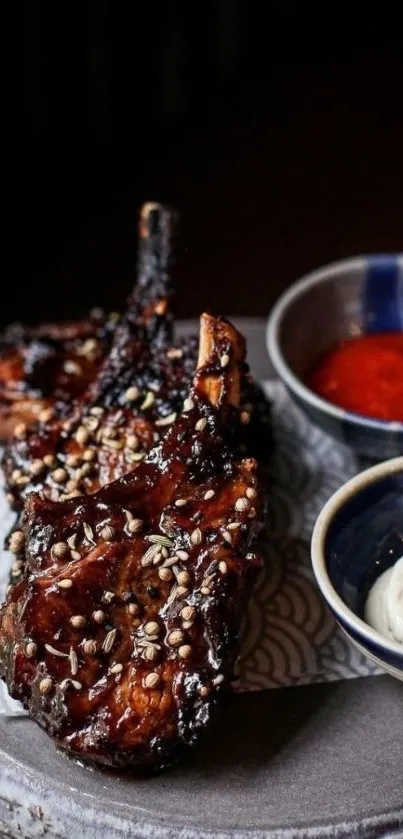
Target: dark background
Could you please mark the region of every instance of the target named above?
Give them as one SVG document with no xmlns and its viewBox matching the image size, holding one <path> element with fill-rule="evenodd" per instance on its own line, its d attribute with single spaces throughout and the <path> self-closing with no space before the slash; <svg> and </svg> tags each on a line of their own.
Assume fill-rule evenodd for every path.
<svg viewBox="0 0 403 839">
<path fill-rule="evenodd" d="M 74 4 L 32 1 L 15 5 L 12 22 L 2 34 L 12 53 L 5 84 L 11 98 L 10 119 L 3 119 L 3 136 L 10 140 L 10 154 L 3 154 L 3 180 L 12 181 L 3 233 L 1 321 L 75 316 L 95 304 L 119 308 L 133 283 L 137 209 L 144 199 L 171 201 L 181 212 L 181 233 L 176 270 L 178 316 L 197 315 L 204 307 L 223 313 L 265 315 L 282 289 L 303 273 L 335 258 L 366 251 L 403 249 L 403 170 L 402 17 L 395 4 L 317 3 L 284 0 L 262 3 L 235 1 L 148 3 L 95 0 Z"/>
</svg>

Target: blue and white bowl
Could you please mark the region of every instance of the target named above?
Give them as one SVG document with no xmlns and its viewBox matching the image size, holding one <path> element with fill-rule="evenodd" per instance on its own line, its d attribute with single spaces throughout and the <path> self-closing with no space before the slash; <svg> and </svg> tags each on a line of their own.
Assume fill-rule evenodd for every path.
<svg viewBox="0 0 403 839">
<path fill-rule="evenodd" d="M 278 301 L 269 318 L 267 329 L 267 346 L 274 368 L 293 398 L 312 420 L 330 434 L 355 449 L 358 453 L 377 460 L 383 460 L 403 453 L 403 423 L 377 420 L 344 410 L 319 397 L 304 384 L 304 378 L 315 360 L 323 353 L 341 341 L 367 333 L 403 331 L 403 255 L 390 255 L 364 256 L 333 263 L 310 274 L 292 286 Z"/>
<path fill-rule="evenodd" d="M 376 465 L 362 472 L 342 486 L 325 505 L 317 520 L 313 533 L 311 550 L 313 569 L 322 594 L 341 627 L 353 643 L 367 656 L 392 675 L 403 681 L 403 645 L 395 641 L 385 638 L 363 620 L 365 602 L 369 591 L 377 577 L 403 556 L 403 456 Z"/>
</svg>

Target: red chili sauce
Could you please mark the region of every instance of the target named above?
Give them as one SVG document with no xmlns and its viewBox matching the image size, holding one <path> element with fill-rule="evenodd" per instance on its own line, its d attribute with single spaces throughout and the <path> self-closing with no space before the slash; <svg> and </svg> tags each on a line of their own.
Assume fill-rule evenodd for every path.
<svg viewBox="0 0 403 839">
<path fill-rule="evenodd" d="M 306 378 L 307 385 L 320 396 L 332 403 L 349 411 L 377 419 L 392 421 L 403 421 L 403 333 L 383 333 L 364 336 L 348 340 L 333 348 L 318 359 L 309 372 Z"/>
</svg>

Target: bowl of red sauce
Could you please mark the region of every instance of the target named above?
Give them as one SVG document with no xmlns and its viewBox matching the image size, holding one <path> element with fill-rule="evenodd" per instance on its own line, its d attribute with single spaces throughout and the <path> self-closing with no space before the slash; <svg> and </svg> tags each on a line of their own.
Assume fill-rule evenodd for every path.
<svg viewBox="0 0 403 839">
<path fill-rule="evenodd" d="M 326 432 L 349 445 L 359 454 L 377 460 L 383 460 L 403 453 L 403 255 L 383 254 L 357 257 L 333 263 L 309 274 L 287 290 L 277 302 L 269 318 L 267 329 L 267 346 L 274 368 L 293 398 L 309 417 Z"/>
</svg>

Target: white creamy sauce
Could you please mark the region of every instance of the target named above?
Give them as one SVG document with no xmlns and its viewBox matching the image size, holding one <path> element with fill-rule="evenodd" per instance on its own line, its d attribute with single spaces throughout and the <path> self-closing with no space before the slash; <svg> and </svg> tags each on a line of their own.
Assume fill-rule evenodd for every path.
<svg viewBox="0 0 403 839">
<path fill-rule="evenodd" d="M 365 605 L 364 616 L 366 622 L 384 636 L 403 644 L 403 556 L 392 567 L 381 574 L 372 587 L 370 591 Z"/>
</svg>

